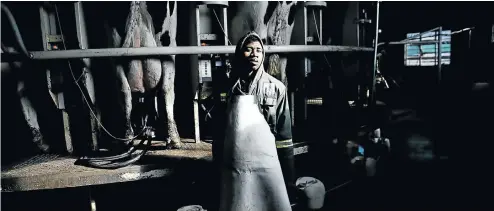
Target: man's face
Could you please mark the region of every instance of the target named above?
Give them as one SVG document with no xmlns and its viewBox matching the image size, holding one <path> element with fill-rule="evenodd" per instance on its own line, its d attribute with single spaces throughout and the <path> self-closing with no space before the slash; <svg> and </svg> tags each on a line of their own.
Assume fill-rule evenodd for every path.
<svg viewBox="0 0 494 211">
<path fill-rule="evenodd" d="M 244 48 L 243 54 L 246 61 L 246 65 L 250 66 L 249 67 L 248 70 L 256 70 L 262 65 L 263 57 L 263 49 L 261 43 L 257 41 L 253 41 L 255 42 L 248 43 Z"/>
</svg>

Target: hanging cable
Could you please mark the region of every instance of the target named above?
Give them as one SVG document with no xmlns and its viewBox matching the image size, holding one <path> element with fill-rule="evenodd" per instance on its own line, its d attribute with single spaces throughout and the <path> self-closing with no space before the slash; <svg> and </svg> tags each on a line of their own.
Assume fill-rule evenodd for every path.
<svg viewBox="0 0 494 211">
<path fill-rule="evenodd" d="M 111 138 L 122 141 L 131 141 L 142 135 L 145 130 L 145 127 L 140 131 L 138 135 L 130 138 L 119 138 L 110 133 L 103 125 L 99 119 L 96 115 L 91 106 L 82 89 L 78 83 L 78 82 L 80 78 L 78 79 L 77 80 L 72 69 L 71 65 L 70 60 L 67 60 L 70 72 L 75 84 L 78 88 L 81 93 L 81 94 L 91 113 L 94 119 L 96 119 L 96 120 L 98 124 Z M 59 16 L 57 5 L 55 4 L 54 6 L 59 28 L 62 39 L 62 42 L 64 46 L 64 50 L 67 50 L 63 33 Z"/>
<path fill-rule="evenodd" d="M 225 31 L 220 21 L 214 8 L 212 9 L 217 21 L 218 21 L 218 23 L 225 37 L 230 45 L 232 45 L 232 44 L 229 39 L 228 36 Z"/>
<path fill-rule="evenodd" d="M 319 30 L 317 26 L 317 23 L 314 10 L 312 10 L 312 13 L 315 26 L 316 30 L 317 37 L 319 41 L 319 44 L 322 45 L 322 40 Z M 325 54 L 323 52 L 323 56 L 328 67 L 329 68 L 331 69 L 331 66 Z"/>
<path fill-rule="evenodd" d="M 144 123 L 142 129 L 137 136 L 130 138 L 120 138 L 116 137 L 109 132 L 102 124 L 95 114 L 82 89 L 78 83 L 79 79 L 76 79 L 71 66 L 70 60 L 68 60 L 68 64 L 70 72 L 75 84 L 78 88 L 81 94 L 91 113 L 96 120 L 98 124 L 108 135 L 117 140 L 128 141 L 130 146 L 128 150 L 121 154 L 113 156 L 99 157 L 82 157 L 77 160 L 80 164 L 90 167 L 104 169 L 114 169 L 124 167 L 132 164 L 138 161 L 148 150 L 151 146 L 152 136 L 148 133 L 146 134 L 137 146 L 133 146 L 133 140 L 140 136 L 147 130 L 149 131 L 149 127 L 147 125 L 147 121 L 148 117 L 147 114 L 144 118 Z M 57 5 L 55 3 L 55 10 L 64 48 L 66 51 L 66 46 L 59 16 Z M 141 151 L 133 155 L 138 149 L 143 146 L 146 141 L 148 142 Z"/>
<path fill-rule="evenodd" d="M 4 12 L 8 19 L 13 29 L 15 36 L 17 42 L 23 54 L 30 59 L 33 58 L 33 55 L 27 51 L 17 24 L 11 12 L 8 8 L 7 6 L 2 3 L 1 4 L 1 10 Z"/>
</svg>

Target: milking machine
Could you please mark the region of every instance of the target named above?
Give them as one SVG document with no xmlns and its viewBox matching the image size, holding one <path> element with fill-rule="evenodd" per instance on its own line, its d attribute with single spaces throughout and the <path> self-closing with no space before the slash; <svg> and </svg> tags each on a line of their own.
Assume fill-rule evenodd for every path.
<svg viewBox="0 0 494 211">
<path fill-rule="evenodd" d="M 193 89 L 197 91 L 194 101 L 194 114 L 195 136 L 195 141 L 204 140 L 212 140 L 214 135 L 216 112 L 218 110 L 224 110 L 226 105 L 225 99 L 226 93 L 221 92 L 226 89 L 228 77 L 229 65 L 228 54 L 214 54 L 200 54 L 197 58 L 197 63 L 193 62 L 193 69 L 198 69 L 198 87 Z M 195 19 L 196 23 L 195 36 L 190 36 L 196 39 L 191 42 L 197 44 L 197 46 L 226 46 L 231 45 L 228 35 L 227 10 L 228 6 L 228 2 L 224 1 L 206 1 L 195 4 Z"/>
</svg>

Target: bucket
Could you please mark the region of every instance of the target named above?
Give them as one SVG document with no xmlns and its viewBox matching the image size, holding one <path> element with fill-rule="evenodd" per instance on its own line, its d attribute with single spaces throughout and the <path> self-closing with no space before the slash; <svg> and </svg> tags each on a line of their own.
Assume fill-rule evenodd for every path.
<svg viewBox="0 0 494 211">
<path fill-rule="evenodd" d="M 300 191 L 306 197 L 302 200 L 306 200 L 307 201 L 302 201 L 302 204 L 306 205 L 308 209 L 313 210 L 317 210 L 322 208 L 324 204 L 325 194 L 326 192 L 324 184 L 319 180 L 315 178 L 311 177 L 302 177 L 297 179 L 296 184 L 297 187 Z"/>
<path fill-rule="evenodd" d="M 178 209 L 177 211 L 208 211 L 204 209 L 203 210 L 202 206 L 198 205 L 187 205 L 189 206 L 185 206 Z"/>
</svg>

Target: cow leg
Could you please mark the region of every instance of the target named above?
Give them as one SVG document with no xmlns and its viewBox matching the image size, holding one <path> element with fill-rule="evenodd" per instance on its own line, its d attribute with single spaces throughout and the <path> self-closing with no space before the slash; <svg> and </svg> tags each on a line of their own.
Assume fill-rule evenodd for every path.
<svg viewBox="0 0 494 211">
<path fill-rule="evenodd" d="M 166 118 L 167 132 L 168 136 L 167 141 L 167 148 L 180 148 L 182 144 L 180 138 L 177 127 L 174 117 L 174 108 L 175 94 L 174 90 L 175 72 L 175 56 L 164 56 L 162 59 L 162 84 L 161 95 L 164 99 Z M 155 38 L 157 41 L 156 43 L 160 46 L 167 46 L 176 47 L 177 15 L 177 2 L 173 2 L 173 8 L 170 7 L 170 2 L 167 2 L 166 10 L 166 14 L 165 18 L 163 22 L 161 31 L 156 34 Z"/>
<path fill-rule="evenodd" d="M 287 59 L 287 57 L 281 57 L 279 62 L 280 66 L 280 70 L 283 70 L 281 71 L 280 72 L 280 81 L 284 83 L 283 84 L 287 87 L 288 87 L 288 81 L 286 73 Z"/>
<path fill-rule="evenodd" d="M 31 101 L 28 96 L 28 91 L 25 82 L 20 74 L 15 74 L 21 76 L 18 76 L 17 87 L 17 93 L 19 97 L 20 102 L 23 115 L 28 125 L 28 126 L 32 133 L 33 138 L 33 142 L 38 146 L 38 148 L 44 152 L 49 152 L 50 148 L 44 141 L 43 136 L 41 133 L 37 115 L 37 113 L 33 106 Z M 12 70 L 12 72 L 17 71 L 21 71 L 22 63 L 18 62 L 12 62 L 14 63 L 9 63 L 7 68 Z M 5 47 L 2 42 L 2 47 L 1 52 L 18 53 L 12 48 Z M 3 72 L 3 66 L 2 69 Z"/>
<path fill-rule="evenodd" d="M 117 88 L 119 91 L 119 104 L 122 109 L 124 113 L 124 122 L 125 138 L 130 139 L 134 137 L 134 133 L 131 122 L 132 100 L 132 94 L 131 90 L 124 68 L 120 59 L 111 59 L 114 65 L 113 67 L 115 71 L 115 75 L 117 79 Z M 105 28 L 110 35 L 109 45 L 115 48 L 120 47 L 122 41 L 121 37 L 115 28 L 110 28 L 105 22 Z M 126 141 L 130 143 L 130 140 Z"/>
<path fill-rule="evenodd" d="M 167 130 L 168 136 L 167 140 L 168 148 L 181 148 L 181 142 L 176 123 L 174 117 L 174 108 L 175 94 L 174 90 L 175 72 L 175 65 L 173 59 L 171 60 L 164 60 L 162 63 L 163 75 L 163 79 L 162 94 L 164 98 L 165 104 L 165 108 L 167 124 Z"/>
<path fill-rule="evenodd" d="M 26 93 L 27 91 L 25 85 L 25 83 L 22 79 L 18 81 L 17 86 L 17 92 L 19 96 L 23 114 L 32 133 L 33 137 L 33 141 L 38 147 L 40 149 L 44 152 L 49 152 L 50 149 L 48 145 L 44 142 L 43 137 L 40 131 L 40 127 L 38 121 L 37 113 L 32 104 Z"/>
<path fill-rule="evenodd" d="M 116 66 L 117 75 L 117 79 L 119 87 L 119 89 L 123 97 L 123 105 L 121 105 L 124 111 L 125 119 L 124 128 L 125 126 L 125 137 L 128 139 L 134 137 L 134 133 L 131 122 L 131 113 L 133 105 L 132 102 L 132 93 L 123 68 L 120 64 Z"/>
</svg>

